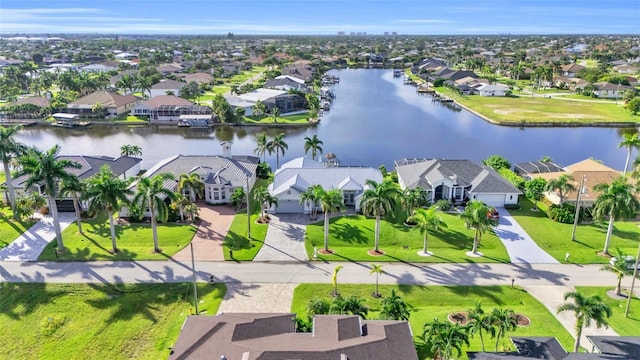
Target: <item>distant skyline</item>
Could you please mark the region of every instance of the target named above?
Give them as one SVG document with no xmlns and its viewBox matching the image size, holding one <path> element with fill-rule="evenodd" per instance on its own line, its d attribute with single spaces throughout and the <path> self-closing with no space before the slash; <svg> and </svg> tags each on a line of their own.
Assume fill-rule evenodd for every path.
<svg viewBox="0 0 640 360">
<path fill-rule="evenodd" d="M 236 34 L 317 35 L 334 35 L 340 32 L 378 35 L 384 32 L 415 35 L 532 34 L 640 34 L 640 0 L 564 0 L 420 0 L 312 0 L 236 0 L 232 1 L 214 0 L 54 0 L 0 0 L 0 34 L 91 33 L 114 34 L 224 34 L 231 32 Z"/>
</svg>

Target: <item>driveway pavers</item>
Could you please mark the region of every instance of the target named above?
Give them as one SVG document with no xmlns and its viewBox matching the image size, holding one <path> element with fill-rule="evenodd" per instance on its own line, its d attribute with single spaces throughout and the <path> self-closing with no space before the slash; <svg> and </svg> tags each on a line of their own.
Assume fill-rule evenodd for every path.
<svg viewBox="0 0 640 360">
<path fill-rule="evenodd" d="M 210 206 L 203 204 L 198 204 L 200 221 L 197 231 L 192 240 L 195 261 L 224 261 L 223 248 L 223 243 L 235 214 L 235 210 L 227 206 Z M 191 247 L 187 246 L 173 256 L 173 259 L 184 262 L 191 261 Z"/>
</svg>

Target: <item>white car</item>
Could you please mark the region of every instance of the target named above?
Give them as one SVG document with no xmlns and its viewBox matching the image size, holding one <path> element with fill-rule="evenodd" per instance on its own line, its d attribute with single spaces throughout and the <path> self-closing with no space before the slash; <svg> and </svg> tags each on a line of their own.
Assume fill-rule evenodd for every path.
<svg viewBox="0 0 640 360">
<path fill-rule="evenodd" d="M 627 262 L 627 269 L 632 270 L 633 270 L 636 260 L 633 256 L 629 255 L 627 255 L 624 257 L 626 264 Z M 612 257 L 609 262 L 609 263 L 612 267 L 618 260 L 618 258 L 616 257 Z M 640 265 L 639 263 L 638 269 L 640 270 Z"/>
</svg>

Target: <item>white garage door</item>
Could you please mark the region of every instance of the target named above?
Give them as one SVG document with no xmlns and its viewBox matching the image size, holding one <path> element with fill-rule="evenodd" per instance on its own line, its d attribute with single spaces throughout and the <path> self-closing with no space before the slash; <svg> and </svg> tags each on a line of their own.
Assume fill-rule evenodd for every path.
<svg viewBox="0 0 640 360">
<path fill-rule="evenodd" d="M 476 196 L 476 200 L 484 202 L 486 205 L 494 207 L 503 207 L 505 202 L 505 195 L 503 194 L 479 194 Z"/>
<path fill-rule="evenodd" d="M 298 213 L 302 214 L 303 212 L 303 205 L 298 202 L 300 201 L 294 200 L 279 200 L 278 205 L 275 210 L 276 213 Z"/>
</svg>

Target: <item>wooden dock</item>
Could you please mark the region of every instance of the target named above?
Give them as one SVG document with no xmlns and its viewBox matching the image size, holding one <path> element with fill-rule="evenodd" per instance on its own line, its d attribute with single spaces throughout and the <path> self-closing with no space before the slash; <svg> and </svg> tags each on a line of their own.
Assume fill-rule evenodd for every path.
<svg viewBox="0 0 640 360">
<path fill-rule="evenodd" d="M 454 101 L 454 100 L 446 96 L 438 94 L 434 92 L 433 96 L 432 97 L 432 102 L 451 103 L 455 102 Z"/>
</svg>

